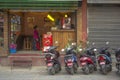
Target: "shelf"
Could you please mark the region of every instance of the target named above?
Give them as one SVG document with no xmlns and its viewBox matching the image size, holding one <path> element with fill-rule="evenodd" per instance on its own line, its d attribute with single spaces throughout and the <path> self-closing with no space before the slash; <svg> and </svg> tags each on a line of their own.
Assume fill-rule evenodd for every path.
<svg viewBox="0 0 120 80">
<path fill-rule="evenodd" d="M 50 30 L 53 32 L 64 32 L 75 31 L 75 29 L 63 29 L 59 30 Z"/>
</svg>

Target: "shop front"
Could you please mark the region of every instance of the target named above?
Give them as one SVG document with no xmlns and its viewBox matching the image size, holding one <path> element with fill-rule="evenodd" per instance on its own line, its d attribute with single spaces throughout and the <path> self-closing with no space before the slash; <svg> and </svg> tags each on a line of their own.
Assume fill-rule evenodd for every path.
<svg viewBox="0 0 120 80">
<path fill-rule="evenodd" d="M 40 53 L 40 51 L 43 51 L 46 46 L 57 45 L 58 47 L 59 45 L 58 50 L 60 50 L 66 46 L 69 41 L 75 42 L 79 42 L 81 40 L 82 32 L 81 23 L 82 25 L 82 18 L 81 13 L 82 15 L 82 10 L 81 5 L 82 1 L 39 1 L 38 0 L 30 1 L 28 1 L 26 0 L 18 2 L 20 1 L 9 0 L 11 1 L 2 1 L 0 4 L 1 11 L 0 16 L 1 21 L 0 28 L 1 31 L 0 36 L 0 44 L 2 49 L 0 50 L 3 51 L 3 48 L 6 53 L 0 53 L 0 56 L 6 56 L 10 54 L 27 53 Z M 39 48 L 41 49 L 35 50 L 33 49 L 33 45 L 34 45 L 33 41 L 34 29 L 33 29 L 36 24 L 38 28 L 39 40 Z M 46 37 L 50 37 L 50 39 L 46 40 Z M 48 40 L 48 44 L 46 44 L 47 42 Z"/>
<path fill-rule="evenodd" d="M 43 50 L 41 49 L 45 47 L 43 46 L 52 46 L 57 41 L 59 46 L 59 43 L 63 45 L 62 46 L 60 45 L 61 48 L 65 48 L 64 47 L 69 39 L 75 42 L 75 24 L 76 26 L 75 19 L 75 12 L 15 12 L 15 10 L 13 10 L 9 12 L 11 22 L 10 25 L 10 30 L 10 46 L 12 42 L 13 43 L 14 43 L 18 46 L 16 47 L 18 51 L 24 51 L 22 50 L 30 51 L 34 51 L 33 46 L 33 29 L 34 31 L 33 27 L 37 25 L 38 27 L 40 45 L 40 49 L 36 49 L 39 50 Z M 51 40 L 43 39 L 48 36 L 51 36 Z M 52 19 L 51 19 L 47 16 L 50 16 Z M 44 44 L 47 43 L 49 44 Z M 53 19 L 53 21 L 51 20 Z M 66 39 L 67 41 L 65 41 Z M 47 41 L 49 42 L 46 42 Z"/>
</svg>

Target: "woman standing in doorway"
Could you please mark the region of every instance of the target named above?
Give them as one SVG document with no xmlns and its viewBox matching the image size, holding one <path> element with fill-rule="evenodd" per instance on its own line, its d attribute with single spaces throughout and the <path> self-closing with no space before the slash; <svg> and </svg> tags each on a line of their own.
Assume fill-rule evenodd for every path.
<svg viewBox="0 0 120 80">
<path fill-rule="evenodd" d="M 33 49 L 36 50 L 40 50 L 40 46 L 39 37 L 38 28 L 36 24 L 33 28 L 34 28 L 33 41 Z"/>
</svg>

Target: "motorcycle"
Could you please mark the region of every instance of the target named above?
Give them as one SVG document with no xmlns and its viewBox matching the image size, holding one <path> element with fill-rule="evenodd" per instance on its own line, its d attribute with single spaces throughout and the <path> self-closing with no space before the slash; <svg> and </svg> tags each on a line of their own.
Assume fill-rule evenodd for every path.
<svg viewBox="0 0 120 80">
<path fill-rule="evenodd" d="M 116 65 L 117 73 L 119 73 L 120 75 L 120 49 L 118 49 L 119 50 L 116 50 L 115 56 L 116 58 L 116 62 L 117 60 Z"/>
<path fill-rule="evenodd" d="M 82 71 L 86 74 L 92 73 L 97 70 L 96 64 L 95 64 L 94 60 L 97 60 L 93 58 L 95 58 L 95 56 L 91 56 L 86 54 L 87 55 L 81 55 L 80 58 L 80 66 L 82 67 Z M 90 48 L 88 51 L 87 49 L 87 52 L 91 50 Z M 94 51 L 96 50 L 95 48 Z"/>
<path fill-rule="evenodd" d="M 98 64 L 100 68 L 100 72 L 103 72 L 101 73 L 106 75 L 108 72 L 112 71 L 112 64 L 110 63 L 112 63 L 111 59 L 111 55 L 109 50 L 110 48 L 108 44 L 110 43 L 108 42 L 107 41 L 105 47 L 103 47 L 99 50 L 99 54 L 97 58 Z"/>
<path fill-rule="evenodd" d="M 74 51 L 75 48 L 73 46 L 69 46 L 71 47 L 66 48 L 66 54 L 64 58 L 65 64 L 65 69 L 68 73 L 74 75 L 72 74 L 77 73 L 78 66 L 77 59 L 76 54 L 75 56 L 76 53 Z M 64 51 L 64 50 L 63 49 L 63 51 Z"/>
<path fill-rule="evenodd" d="M 74 57 L 74 55 L 66 55 L 65 58 L 65 66 L 66 64 L 65 68 L 68 73 L 72 74 L 77 73 L 77 67 L 78 69 L 77 62 L 75 62 Z"/>
<path fill-rule="evenodd" d="M 51 46 L 45 54 L 45 59 L 47 67 L 48 74 L 53 75 L 56 73 L 60 72 L 61 70 L 61 66 L 57 58 L 56 57 L 55 53 L 53 53 L 58 51 L 54 50 L 57 48 L 53 46 L 52 48 Z"/>
<path fill-rule="evenodd" d="M 116 64 L 117 72 L 120 73 L 120 54 L 117 58 L 116 56 L 117 62 Z"/>
<path fill-rule="evenodd" d="M 112 66 L 110 62 L 111 61 L 108 61 L 109 56 L 108 58 L 108 56 L 104 54 L 100 54 L 97 59 L 98 59 L 98 63 L 100 68 L 100 70 L 103 74 L 107 74 L 108 72 L 112 71 Z"/>
</svg>

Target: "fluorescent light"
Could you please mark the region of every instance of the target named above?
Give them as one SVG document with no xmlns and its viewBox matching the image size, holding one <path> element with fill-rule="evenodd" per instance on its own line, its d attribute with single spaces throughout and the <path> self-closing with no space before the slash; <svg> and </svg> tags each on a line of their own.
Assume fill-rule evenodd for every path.
<svg viewBox="0 0 120 80">
<path fill-rule="evenodd" d="M 54 21 L 54 18 L 50 15 L 48 13 L 47 18 L 48 18 L 52 21 Z"/>
</svg>

